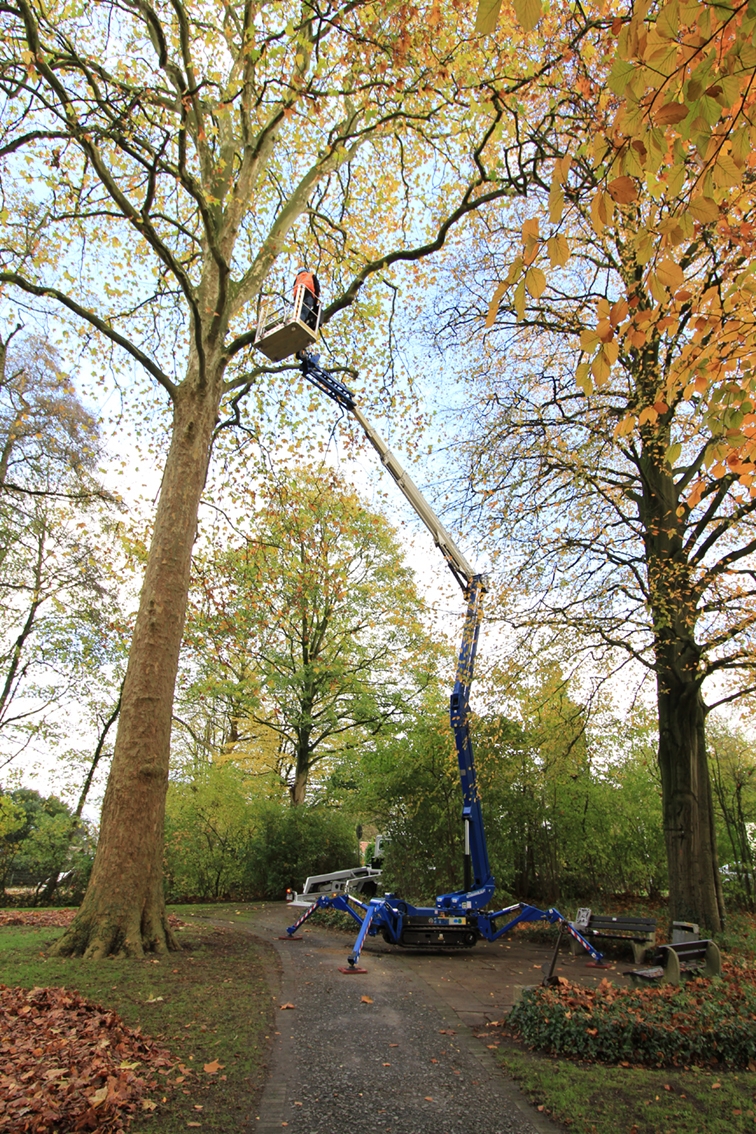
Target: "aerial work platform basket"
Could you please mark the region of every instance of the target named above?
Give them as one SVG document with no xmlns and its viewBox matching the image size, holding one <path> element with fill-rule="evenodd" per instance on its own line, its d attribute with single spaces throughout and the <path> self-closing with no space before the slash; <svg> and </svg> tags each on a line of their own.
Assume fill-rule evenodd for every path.
<svg viewBox="0 0 756 1134">
<path fill-rule="evenodd" d="M 293 304 L 278 298 L 263 299 L 260 304 L 258 320 L 254 344 L 270 361 L 277 362 L 311 346 L 317 339 L 321 312 L 320 299 L 302 285 L 295 287 Z"/>
</svg>

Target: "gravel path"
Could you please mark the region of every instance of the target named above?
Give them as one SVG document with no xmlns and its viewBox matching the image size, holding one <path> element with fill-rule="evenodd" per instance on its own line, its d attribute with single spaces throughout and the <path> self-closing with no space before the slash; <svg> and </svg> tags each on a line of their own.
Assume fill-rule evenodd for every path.
<svg viewBox="0 0 756 1134">
<path fill-rule="evenodd" d="M 493 1055 L 430 984 L 396 951 L 363 953 L 366 975 L 342 975 L 337 968 L 344 963 L 350 941 L 337 932 L 314 928 L 298 943 L 277 940 L 291 916 L 284 906 L 268 906 L 244 919 L 244 927 L 274 944 L 282 960 L 282 985 L 278 1005 L 293 1004 L 293 1008 L 276 1008 L 276 1037 L 268 1083 L 250 1129 L 262 1134 L 287 1130 L 287 1134 L 421 1134 L 553 1134 L 561 1129 L 530 1107 L 516 1086 L 503 1075 Z"/>
</svg>

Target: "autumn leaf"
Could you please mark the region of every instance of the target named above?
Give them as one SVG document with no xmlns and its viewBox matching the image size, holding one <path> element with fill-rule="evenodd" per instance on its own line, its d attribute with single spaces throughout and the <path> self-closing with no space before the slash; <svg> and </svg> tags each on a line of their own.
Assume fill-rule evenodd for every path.
<svg viewBox="0 0 756 1134">
<path fill-rule="evenodd" d="M 206 1073 L 210 1074 L 214 1074 L 223 1069 L 225 1065 L 220 1064 L 217 1059 L 216 1059 L 211 1062 L 203 1065 L 203 1069 Z"/>
<path fill-rule="evenodd" d="M 668 102 L 655 112 L 654 117 L 658 125 L 679 123 L 688 116 L 689 110 L 688 105 L 674 102 Z"/>
<path fill-rule="evenodd" d="M 506 282 L 500 282 L 497 287 L 491 300 L 489 307 L 485 324 L 486 329 L 490 329 L 495 322 L 498 311 L 500 301 L 506 292 L 508 286 Z"/>
<path fill-rule="evenodd" d="M 607 186 L 607 191 L 615 202 L 619 204 L 628 204 L 634 202 L 638 196 L 638 189 L 636 183 L 632 177 L 625 175 L 616 178 L 609 182 Z"/>
<path fill-rule="evenodd" d="M 563 234 L 558 234 L 549 238 L 547 242 L 547 250 L 552 267 L 560 266 L 564 266 L 570 258 L 570 247 L 567 239 Z"/>
<path fill-rule="evenodd" d="M 519 22 L 525 32 L 528 32 L 534 29 L 541 17 L 542 11 L 542 4 L 541 0 L 513 0 L 513 5 Z"/>
<path fill-rule="evenodd" d="M 373 999 L 367 995 L 363 995 L 361 998 L 361 1002 L 366 1004 L 370 1004 L 374 1003 Z"/>
<path fill-rule="evenodd" d="M 479 34 L 490 34 L 495 30 L 499 17 L 502 0 L 479 0 L 475 24 L 475 31 Z"/>
<path fill-rule="evenodd" d="M 544 291 L 547 283 L 545 274 L 542 270 L 536 267 L 532 267 L 527 271 L 524 282 L 528 292 L 534 299 L 538 299 Z"/>
<path fill-rule="evenodd" d="M 280 1010 L 291 1010 L 295 1009 L 295 1004 L 288 1002 L 280 1005 Z"/>
<path fill-rule="evenodd" d="M 692 198 L 688 205 L 689 210 L 695 219 L 704 224 L 715 223 L 719 218 L 719 209 L 715 201 L 709 197 L 701 195 Z"/>
<path fill-rule="evenodd" d="M 664 259 L 656 268 L 655 274 L 658 280 L 666 287 L 672 291 L 675 291 L 682 286 L 684 279 L 684 275 L 682 270 L 676 262 L 670 259 Z"/>
</svg>

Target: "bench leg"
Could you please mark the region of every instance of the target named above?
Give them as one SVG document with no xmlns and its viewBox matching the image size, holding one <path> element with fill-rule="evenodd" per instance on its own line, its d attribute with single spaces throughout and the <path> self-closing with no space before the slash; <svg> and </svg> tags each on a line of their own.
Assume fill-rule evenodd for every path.
<svg viewBox="0 0 756 1134">
<path fill-rule="evenodd" d="M 631 941 L 635 965 L 640 965 L 644 963 L 648 954 L 653 950 L 653 943 L 647 942 L 641 942 Z"/>
<path fill-rule="evenodd" d="M 681 975 L 680 962 L 678 957 L 674 950 L 665 950 L 664 967 L 664 972 L 660 983 L 667 984 L 679 985 L 681 981 Z"/>
<path fill-rule="evenodd" d="M 707 945 L 705 961 L 705 974 L 710 977 L 721 975 L 721 957 L 719 949 L 715 942 L 711 941 Z"/>
</svg>

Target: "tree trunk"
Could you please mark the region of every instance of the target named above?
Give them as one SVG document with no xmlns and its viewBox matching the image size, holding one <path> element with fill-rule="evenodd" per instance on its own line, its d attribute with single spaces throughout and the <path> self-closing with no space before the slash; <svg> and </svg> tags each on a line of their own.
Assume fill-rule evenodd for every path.
<svg viewBox="0 0 756 1134">
<path fill-rule="evenodd" d="M 681 679 L 678 668 L 663 664 L 658 666 L 657 677 L 659 720 L 659 745 L 658 756 L 662 780 L 663 817 L 669 876 L 670 912 L 672 919 L 697 922 L 712 933 L 722 929 L 724 907 L 718 871 L 718 861 L 714 828 L 713 804 L 705 740 L 705 709 L 698 681 Z"/>
<path fill-rule="evenodd" d="M 100 836 L 90 883 L 77 917 L 53 950 L 57 954 L 99 958 L 116 952 L 139 957 L 146 951 L 161 952 L 178 946 L 166 919 L 162 874 L 164 813 L 168 779 L 172 707 L 189 585 L 192 549 L 196 533 L 199 503 L 205 482 L 219 402 L 220 380 L 203 388 L 189 376 L 175 397 L 172 435 L 122 695 L 120 717 L 110 774 L 103 804 Z"/>
<path fill-rule="evenodd" d="M 683 538 L 683 520 L 678 515 L 679 501 L 672 471 L 665 458 L 669 436 L 665 427 L 646 430 L 641 463 L 643 486 L 640 514 L 644 530 L 650 608 L 654 626 L 659 734 L 658 760 L 661 774 L 663 818 L 668 868 L 671 919 L 695 921 L 713 933 L 723 928 L 724 904 L 719 876 L 711 785 L 706 748 L 706 709 L 701 692 L 701 654 L 694 635 L 698 616 L 696 589 Z"/>
</svg>

